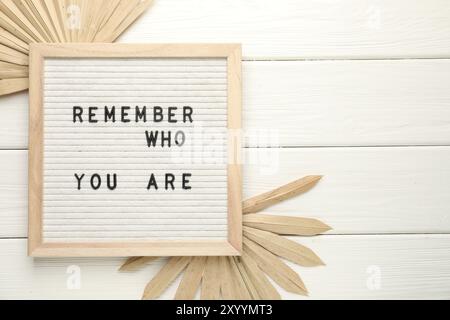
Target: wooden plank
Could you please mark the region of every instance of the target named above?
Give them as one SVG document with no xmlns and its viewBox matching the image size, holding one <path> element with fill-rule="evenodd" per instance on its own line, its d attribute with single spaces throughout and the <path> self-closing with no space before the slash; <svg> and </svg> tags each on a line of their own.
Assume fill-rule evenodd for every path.
<svg viewBox="0 0 450 320">
<path fill-rule="evenodd" d="M 450 91 L 447 86 L 450 81 L 450 60 L 406 60 L 386 61 L 325 61 L 243 62 L 244 93 L 243 100 L 243 125 L 247 146 L 368 146 L 391 145 L 450 145 Z M 11 100 L 0 97 L 0 123 L 5 132 L 0 137 L 0 147 L 26 148 L 28 144 L 22 128 L 27 120 L 28 96 L 24 94 Z"/>
<path fill-rule="evenodd" d="M 263 213 L 316 218 L 333 228 L 329 233 L 450 233 L 450 222 L 448 218 L 450 185 L 450 147 L 400 147 L 398 148 L 318 148 L 280 149 L 250 149 L 246 152 L 256 152 L 265 162 L 258 165 L 246 164 L 243 169 L 243 178 L 244 198 L 248 198 L 289 182 L 294 178 L 313 173 L 319 173 L 325 175 L 314 189 L 309 192 L 271 207 Z M 26 237 L 27 181 L 27 151 L 0 151 L 0 191 L 0 237 Z"/>
<path fill-rule="evenodd" d="M 156 1 L 154 5 L 121 39 L 125 42 L 175 42 L 187 39 L 193 42 L 212 42 L 235 41 L 244 43 L 244 58 L 333 58 L 448 57 L 450 53 L 450 22 L 448 18 L 450 14 L 450 5 L 447 0 L 421 0 L 417 1 L 401 0 L 370 0 L 366 1 L 352 0 L 345 0 L 337 2 L 325 0 L 309 2 L 293 0 L 269 1 L 254 0 L 246 1 L 235 0 L 227 1 L 216 0 L 198 2 L 199 10 L 192 10 L 192 3 L 174 0 Z"/>
<path fill-rule="evenodd" d="M 312 248 L 327 261 L 327 267 L 311 268 L 303 268 L 287 263 L 300 274 L 309 290 L 310 299 L 328 299 L 332 298 L 349 299 L 415 299 L 419 298 L 434 299 L 450 299 L 450 235 L 427 235 L 341 236 L 333 235 L 308 238 L 298 240 Z M 165 260 L 161 259 L 150 265 L 142 272 L 118 273 L 117 269 L 123 259 L 111 258 L 32 259 L 26 256 L 26 239 L 8 240 L 0 240 L 0 296 L 5 299 L 27 299 L 139 299 L 146 284 L 160 269 Z M 176 281 L 160 296 L 165 299 L 173 298 L 180 282 Z M 303 296 L 291 294 L 276 286 L 284 299 L 304 299 Z M 80 275 L 80 288 L 76 289 L 77 275 Z"/>
</svg>

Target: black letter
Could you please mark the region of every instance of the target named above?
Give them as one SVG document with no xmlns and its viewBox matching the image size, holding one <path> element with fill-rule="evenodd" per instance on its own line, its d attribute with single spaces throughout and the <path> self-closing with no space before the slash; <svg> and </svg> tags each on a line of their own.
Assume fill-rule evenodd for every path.
<svg viewBox="0 0 450 320">
<path fill-rule="evenodd" d="M 158 186 L 157 185 L 156 180 L 153 173 L 152 173 L 149 180 L 147 188 L 148 191 L 153 185 L 155 188 L 155 190 L 158 190 Z"/>
<path fill-rule="evenodd" d="M 107 185 L 108 189 L 113 190 L 117 187 L 117 175 L 115 174 L 113 174 L 113 179 L 114 185 L 110 185 L 110 174 L 107 174 Z"/>
<path fill-rule="evenodd" d="M 171 123 L 176 123 L 177 121 L 177 119 L 172 119 L 176 117 L 175 111 L 177 110 L 177 107 L 168 107 L 168 122 Z"/>
<path fill-rule="evenodd" d="M 168 144 L 168 147 L 171 147 L 171 131 L 166 132 L 167 136 L 165 136 L 165 132 L 163 131 L 161 131 L 161 145 L 163 148 L 166 140 Z"/>
<path fill-rule="evenodd" d="M 191 186 L 186 185 L 190 182 L 187 178 L 191 177 L 193 175 L 190 173 L 183 173 L 182 178 L 182 188 L 186 190 L 192 189 L 191 188 Z"/>
<path fill-rule="evenodd" d="M 193 110 L 190 106 L 184 106 L 183 109 L 183 122 L 186 122 L 186 118 L 190 118 L 189 119 L 191 123 L 193 122 L 192 118 Z"/>
<path fill-rule="evenodd" d="M 121 121 L 125 123 L 130 122 L 130 119 L 125 118 L 128 116 L 128 112 L 125 112 L 131 108 L 128 106 L 122 106 L 121 111 Z"/>
<path fill-rule="evenodd" d="M 179 130 L 178 130 L 175 135 L 175 139 L 174 139 L 177 146 L 181 146 L 180 147 L 184 145 L 185 141 L 185 135 L 183 131 Z M 181 135 L 181 143 L 178 139 L 178 136 Z"/>
<path fill-rule="evenodd" d="M 79 106 L 73 106 L 73 121 L 75 124 L 77 116 L 81 124 L 83 121 L 82 117 L 83 109 L 83 108 Z"/>
<path fill-rule="evenodd" d="M 163 119 L 163 109 L 159 106 L 155 106 L 153 109 L 153 117 L 154 122 L 161 122 Z"/>
<path fill-rule="evenodd" d="M 79 175 L 75 173 L 74 176 L 76 177 L 78 184 L 78 185 L 77 189 L 80 190 L 81 188 L 81 182 L 82 178 L 86 175 L 84 174 L 82 174 L 81 177 L 77 176 Z"/>
<path fill-rule="evenodd" d="M 96 123 L 99 121 L 95 119 L 95 117 L 96 115 L 94 111 L 98 109 L 97 107 L 89 107 L 89 123 Z"/>
<path fill-rule="evenodd" d="M 112 119 L 113 124 L 116 120 L 115 119 L 115 106 L 113 106 L 111 107 L 111 111 L 109 111 L 109 109 L 106 105 L 104 108 L 104 116 L 105 122 L 108 122 L 109 119 Z"/>
<path fill-rule="evenodd" d="M 170 173 L 166 173 L 165 176 L 165 187 L 166 191 L 168 189 L 168 185 L 170 184 L 173 191 L 175 189 L 174 186 L 173 182 L 174 182 L 175 177 L 174 175 Z M 170 181 L 169 179 L 170 176 Z"/>
<path fill-rule="evenodd" d="M 91 187 L 95 190 L 97 190 L 101 185 L 101 179 L 99 175 L 100 174 L 95 174 L 93 175 L 92 176 L 90 182 L 91 183 Z M 98 179 L 97 180 L 97 184 L 95 187 L 94 182 L 94 178 Z"/>
<path fill-rule="evenodd" d="M 155 134 L 153 130 L 151 132 L 150 130 L 150 135 L 148 130 L 145 131 L 147 143 L 148 147 L 153 146 L 153 148 L 156 144 L 158 136 L 158 132 L 157 130 Z"/>
<path fill-rule="evenodd" d="M 141 109 L 137 106 L 136 105 L 135 116 L 135 122 L 139 122 L 139 119 L 143 119 L 143 122 L 146 122 L 146 106 L 143 106 L 142 111 L 139 110 Z"/>
</svg>

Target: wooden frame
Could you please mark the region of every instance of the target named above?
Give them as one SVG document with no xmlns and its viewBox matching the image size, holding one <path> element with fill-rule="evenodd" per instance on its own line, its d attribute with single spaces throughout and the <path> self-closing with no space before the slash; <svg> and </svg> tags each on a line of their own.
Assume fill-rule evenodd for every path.
<svg viewBox="0 0 450 320">
<path fill-rule="evenodd" d="M 225 255 L 240 255 L 242 248 L 242 214 L 240 152 L 240 139 L 238 135 L 228 140 L 228 147 L 231 152 L 231 158 L 227 168 L 228 194 L 228 239 L 224 241 L 193 241 L 169 240 L 124 243 L 120 242 L 47 243 L 43 242 L 43 149 L 44 144 L 43 135 L 44 126 L 43 119 L 43 66 L 44 58 L 51 57 L 72 58 L 121 58 L 125 57 L 162 58 L 227 58 L 227 94 L 228 114 L 227 126 L 229 130 L 241 130 L 241 46 L 237 44 L 105 44 L 30 44 L 29 138 L 29 226 L 28 255 L 36 257 L 45 257 L 132 256 L 181 256 L 204 255 L 218 256 Z"/>
</svg>

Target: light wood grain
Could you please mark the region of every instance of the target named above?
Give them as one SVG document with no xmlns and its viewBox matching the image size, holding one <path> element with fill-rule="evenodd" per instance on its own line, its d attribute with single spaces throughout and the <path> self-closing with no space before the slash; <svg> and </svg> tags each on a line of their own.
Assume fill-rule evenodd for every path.
<svg viewBox="0 0 450 320">
<path fill-rule="evenodd" d="M 171 257 L 168 261 L 156 275 L 152 279 L 147 285 L 144 291 L 142 299 L 146 300 L 158 298 L 164 291 L 175 279 L 186 267 L 189 262 L 191 261 L 191 257 Z"/>
</svg>

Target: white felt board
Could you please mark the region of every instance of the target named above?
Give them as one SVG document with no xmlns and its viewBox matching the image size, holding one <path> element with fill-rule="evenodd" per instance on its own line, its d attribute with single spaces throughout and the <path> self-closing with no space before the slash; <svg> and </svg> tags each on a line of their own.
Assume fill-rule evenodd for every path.
<svg viewBox="0 0 450 320">
<path fill-rule="evenodd" d="M 162 240 L 185 239 L 227 239 L 227 153 L 225 136 L 227 121 L 227 58 L 45 58 L 43 70 L 44 142 L 43 165 L 43 211 L 42 234 L 44 242 L 90 242 L 158 239 Z M 179 130 L 185 132 L 184 146 L 161 147 L 159 142 L 153 148 L 147 145 L 145 130 L 172 131 L 172 135 Z M 104 106 L 115 107 L 116 122 L 105 122 Z M 160 106 L 164 111 L 164 122 L 153 122 L 153 106 Z M 146 107 L 147 122 L 136 121 L 135 106 Z M 173 173 L 175 190 L 165 190 L 165 173 Z M 179 107 L 174 113 L 178 123 L 167 123 L 167 107 Z M 96 191 L 89 182 L 93 174 L 99 174 L 102 182 Z M 192 122 L 183 118 L 183 106 L 193 107 Z M 107 173 L 113 186 L 113 173 L 117 174 L 117 184 L 114 190 L 107 189 Z M 190 173 L 188 190 L 182 189 L 182 173 Z M 147 190 L 149 179 L 154 172 L 158 188 Z M 97 107 L 94 119 L 97 123 L 89 123 L 89 107 Z M 121 106 L 130 106 L 124 119 L 130 119 L 127 123 L 121 121 Z M 82 120 L 74 115 L 74 106 L 83 107 Z M 79 191 L 76 174 L 82 177 Z M 98 180 L 95 176 L 93 185 L 98 186 Z"/>
</svg>

